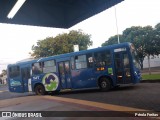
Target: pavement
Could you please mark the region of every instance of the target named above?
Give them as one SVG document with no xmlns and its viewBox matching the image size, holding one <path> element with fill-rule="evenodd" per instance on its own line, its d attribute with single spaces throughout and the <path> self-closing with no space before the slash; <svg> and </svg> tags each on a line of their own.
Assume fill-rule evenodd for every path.
<svg viewBox="0 0 160 120">
<path fill-rule="evenodd" d="M 119 120 L 131 120 L 156 119 L 160 119 L 160 117 L 138 117 L 133 119 L 133 116 L 134 118 L 136 114 L 153 114 L 153 113 L 144 109 L 140 109 L 136 108 L 122 106 L 96 102 L 84 100 L 79 100 L 70 98 L 66 98 L 53 96 L 26 96 L 28 97 L 23 97 L 10 99 L 2 100 L 0 102 L 0 111 L 17 111 L 17 113 L 26 113 L 26 111 L 29 111 L 29 113 L 34 113 L 32 112 L 38 113 L 43 117 L 48 119 L 48 116 L 53 117 L 57 119 L 64 119 L 68 120 L 76 118 L 77 119 L 83 118 L 83 120 L 86 119 L 86 120 L 90 119 L 95 120 L 99 120 L 99 117 L 106 119 L 105 117 L 107 117 L 107 119 L 115 120 L 117 118 L 115 117 L 120 117 Z M 156 115 L 160 116 L 160 113 L 153 112 Z M 13 117 L 14 116 L 16 115 L 12 113 Z M 6 118 L 9 119 L 15 119 L 13 118 Z M 28 118 L 23 118 L 26 119 L 30 119 Z M 15 118 L 16 120 L 19 118 Z M 130 112 L 133 111 L 135 112 Z"/>
<path fill-rule="evenodd" d="M 13 119 L 17 120 L 22 119 L 15 117 L 15 113 L 19 114 L 20 113 L 40 113 L 43 118 L 37 118 L 37 120 L 49 119 L 64 120 L 75 120 L 73 119 L 80 120 L 80 119 L 87 120 L 99 120 L 99 116 L 103 120 L 109 119 L 112 120 L 139 120 L 160 119 L 160 111 L 158 91 L 160 84 L 151 83 L 141 83 L 134 86 L 126 87 L 122 87 L 112 90 L 108 92 L 101 92 L 96 90 L 65 92 L 53 96 L 49 95 L 42 96 L 28 95 L 21 96 L 20 92 L 18 97 L 14 97 L 14 95 L 18 95 L 18 93 L 11 93 L 3 90 L 0 94 L 2 98 L 6 95 L 10 96 L 12 94 L 14 98 L 6 98 L 0 100 L 0 109 L 3 113 L 5 111 L 14 113 L 14 118 L 7 118 L 7 120 Z M 158 115 L 158 117 L 153 116 L 135 117 L 136 114 L 143 115 Z M 27 120 L 32 118 L 22 118 Z M 0 117 L 1 120 L 4 119 Z M 155 111 L 159 111 L 158 113 Z M 1 112 L 0 112 L 0 116 L 1 116 Z"/>
</svg>

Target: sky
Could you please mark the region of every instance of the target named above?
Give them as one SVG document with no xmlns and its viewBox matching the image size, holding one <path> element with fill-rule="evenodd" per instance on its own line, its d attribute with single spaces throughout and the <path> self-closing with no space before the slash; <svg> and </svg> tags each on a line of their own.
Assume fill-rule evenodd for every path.
<svg viewBox="0 0 160 120">
<path fill-rule="evenodd" d="M 94 48 L 98 47 L 112 36 L 116 35 L 117 33 L 116 21 L 115 16 L 115 9 L 116 11 L 117 23 L 118 29 L 118 33 L 121 34 L 125 29 L 130 27 L 133 26 L 143 26 L 150 25 L 154 27 L 156 24 L 160 23 L 160 0 L 124 0 L 124 1 L 92 17 L 87 19 L 68 29 L 51 28 L 30 26 L 18 25 L 4 24 L 0 23 L 0 74 L 3 69 L 6 69 L 7 64 L 11 64 L 16 62 L 30 57 L 29 52 L 31 52 L 31 49 L 32 45 L 36 45 L 37 40 L 42 40 L 46 38 L 47 37 L 55 37 L 56 35 L 68 32 L 71 30 L 76 30 L 80 29 L 84 31 L 83 32 L 91 35 L 91 40 L 93 41 L 93 45 L 89 48 Z"/>
</svg>

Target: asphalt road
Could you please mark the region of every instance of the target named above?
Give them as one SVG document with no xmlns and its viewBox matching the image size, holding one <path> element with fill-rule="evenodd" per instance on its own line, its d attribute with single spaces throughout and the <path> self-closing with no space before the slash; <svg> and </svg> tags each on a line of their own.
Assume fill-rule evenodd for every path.
<svg viewBox="0 0 160 120">
<path fill-rule="evenodd" d="M 4 86 L 0 86 L 0 100 L 8 99 L 20 97 L 29 96 L 36 95 L 33 93 L 13 93 L 8 91 L 8 86 L 6 85 Z"/>
<path fill-rule="evenodd" d="M 98 102 L 111 104 L 125 106 L 130 107 L 143 109 L 156 111 L 160 111 L 160 83 L 141 83 L 133 86 L 120 87 L 112 90 L 108 92 L 102 92 L 98 90 L 92 90 L 82 91 L 70 92 L 62 93 L 58 95 L 57 96 L 69 98 L 79 99 L 93 101 Z"/>
<path fill-rule="evenodd" d="M 149 110 L 154 111 L 160 111 L 160 83 L 141 83 L 133 86 L 120 87 L 115 89 L 113 89 L 108 92 L 102 92 L 98 90 L 88 90 L 78 91 L 66 92 L 62 92 L 54 96 L 67 98 L 71 98 L 84 100 L 93 101 L 97 102 L 124 106 L 136 108 Z M 1 86 L 0 90 L 4 90 L 4 92 L 0 92 L 0 100 L 15 98 L 20 97 L 36 95 L 33 93 L 12 93 L 5 90 L 7 90 L 7 86 L 3 87 Z"/>
</svg>

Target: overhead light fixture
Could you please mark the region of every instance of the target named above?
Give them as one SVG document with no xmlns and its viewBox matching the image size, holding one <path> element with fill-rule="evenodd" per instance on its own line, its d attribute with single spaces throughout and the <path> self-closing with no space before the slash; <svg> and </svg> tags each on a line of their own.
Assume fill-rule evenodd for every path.
<svg viewBox="0 0 160 120">
<path fill-rule="evenodd" d="M 16 3 L 7 16 L 7 18 L 12 19 L 21 7 L 24 3 L 26 0 L 18 0 Z"/>
</svg>

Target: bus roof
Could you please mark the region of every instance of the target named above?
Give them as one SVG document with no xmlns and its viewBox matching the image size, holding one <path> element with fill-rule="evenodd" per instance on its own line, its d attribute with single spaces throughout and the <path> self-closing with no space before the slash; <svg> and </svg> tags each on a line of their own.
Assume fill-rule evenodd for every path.
<svg viewBox="0 0 160 120">
<path fill-rule="evenodd" d="M 113 49 L 123 47 L 128 46 L 132 43 L 126 42 L 124 43 L 123 43 L 111 45 L 106 46 L 102 47 L 94 48 L 95 49 L 84 50 L 76 52 L 67 53 L 58 55 L 52 56 L 47 57 L 38 59 L 37 62 L 47 61 L 48 60 L 57 59 L 61 58 L 74 56 L 77 55 L 81 55 L 86 54 L 91 52 L 100 51 L 106 49 Z"/>
<path fill-rule="evenodd" d="M 37 59 L 30 59 L 23 61 L 24 60 L 20 61 L 19 61 L 13 64 L 9 64 L 8 67 L 18 65 L 22 65 L 31 64 L 37 62 Z"/>
</svg>

